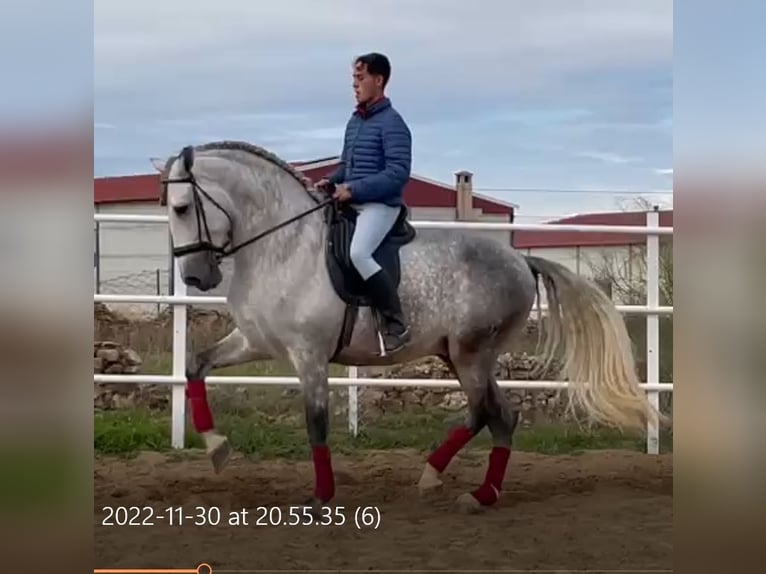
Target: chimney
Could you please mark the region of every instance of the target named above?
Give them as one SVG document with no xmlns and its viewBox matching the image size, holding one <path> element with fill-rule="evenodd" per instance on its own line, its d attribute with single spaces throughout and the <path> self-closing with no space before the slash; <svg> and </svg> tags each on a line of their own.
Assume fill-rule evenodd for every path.
<svg viewBox="0 0 766 574">
<path fill-rule="evenodd" d="M 473 209 L 472 182 L 473 173 L 466 171 L 460 171 L 455 174 L 456 178 L 457 214 L 457 219 L 465 221 L 472 219 Z"/>
</svg>

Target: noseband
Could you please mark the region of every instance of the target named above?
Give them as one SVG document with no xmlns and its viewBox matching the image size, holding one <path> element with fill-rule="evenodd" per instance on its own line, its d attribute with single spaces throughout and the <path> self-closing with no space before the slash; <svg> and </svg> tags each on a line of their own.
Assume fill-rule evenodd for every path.
<svg viewBox="0 0 766 574">
<path fill-rule="evenodd" d="M 176 258 L 187 254 L 199 252 L 208 252 L 213 254 L 219 261 L 225 257 L 232 255 L 244 247 L 251 244 L 275 231 L 320 209 L 335 201 L 331 198 L 320 202 L 309 194 L 317 205 L 293 217 L 270 228 L 239 244 L 233 244 L 233 220 L 230 214 L 207 192 L 201 187 L 191 171 L 191 166 L 187 166 L 188 177 L 171 179 L 161 179 L 162 183 L 165 187 L 165 195 L 167 195 L 167 185 L 171 183 L 186 183 L 192 186 L 193 201 L 196 213 L 198 242 L 178 247 L 173 246 L 172 253 Z M 226 243 L 221 246 L 216 246 L 213 242 L 202 205 L 201 195 L 205 196 L 210 202 L 224 214 L 229 221 L 229 231 Z"/>
<path fill-rule="evenodd" d="M 192 173 L 188 172 L 188 177 L 172 179 L 162 179 L 167 194 L 167 185 L 171 183 L 189 183 L 192 187 L 192 194 L 196 217 L 198 242 L 178 247 L 174 246 L 172 252 L 174 256 L 179 257 L 187 254 L 205 251 L 217 254 L 218 258 L 222 258 L 231 253 L 226 248 L 232 243 L 233 223 L 232 216 L 208 193 L 201 187 Z M 201 194 L 203 195 L 217 208 L 225 215 L 229 222 L 229 231 L 226 243 L 220 247 L 213 243 L 206 216 L 202 206 Z M 203 236 L 203 226 L 204 228 L 204 239 Z"/>
</svg>

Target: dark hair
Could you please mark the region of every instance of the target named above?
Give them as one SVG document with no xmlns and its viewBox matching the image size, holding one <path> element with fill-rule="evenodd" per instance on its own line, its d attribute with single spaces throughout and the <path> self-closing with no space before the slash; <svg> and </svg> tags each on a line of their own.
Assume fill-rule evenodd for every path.
<svg viewBox="0 0 766 574">
<path fill-rule="evenodd" d="M 387 57 L 380 53 L 372 52 L 357 57 L 355 60 L 355 64 L 364 64 L 368 72 L 372 75 L 379 75 L 383 77 L 383 86 L 385 87 L 389 80 L 391 73 L 391 66 Z"/>
</svg>

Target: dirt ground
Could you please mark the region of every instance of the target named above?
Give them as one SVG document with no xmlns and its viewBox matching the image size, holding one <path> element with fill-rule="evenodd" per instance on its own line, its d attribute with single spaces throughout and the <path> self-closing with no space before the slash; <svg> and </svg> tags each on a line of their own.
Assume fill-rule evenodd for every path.
<svg viewBox="0 0 766 574">
<path fill-rule="evenodd" d="M 596 451 L 574 456 L 550 456 L 513 452 L 501 502 L 480 514 L 468 515 L 457 512 L 452 504 L 458 495 L 477 486 L 483 478 L 487 453 L 473 450 L 460 454 L 446 472 L 444 489 L 422 500 L 415 488 L 424 462 L 424 454 L 404 450 L 367 453 L 351 457 L 335 456 L 336 500 L 347 523 L 342 526 L 259 526 L 254 523 L 273 507 L 282 507 L 282 520 L 290 520 L 289 505 L 299 505 L 310 493 L 314 478 L 310 461 L 260 461 L 235 458 L 221 475 L 215 475 L 204 457 L 180 459 L 174 455 L 146 454 L 132 460 L 102 459 L 95 461 L 96 563 L 98 568 L 192 568 L 203 562 L 211 565 L 214 572 L 280 570 L 370 571 L 381 570 L 556 570 L 560 571 L 671 570 L 673 566 L 672 525 L 672 457 L 619 451 Z M 152 526 L 103 526 L 104 506 L 149 506 L 159 515 L 169 506 L 182 506 L 188 518 L 183 526 L 168 526 L 168 517 Z M 380 527 L 358 529 L 354 524 L 354 510 L 371 505 L 380 509 Z M 193 526 L 197 505 L 221 509 L 221 525 Z M 250 525 L 228 526 L 229 511 L 248 509 Z M 149 513 L 134 513 L 142 521 Z"/>
</svg>

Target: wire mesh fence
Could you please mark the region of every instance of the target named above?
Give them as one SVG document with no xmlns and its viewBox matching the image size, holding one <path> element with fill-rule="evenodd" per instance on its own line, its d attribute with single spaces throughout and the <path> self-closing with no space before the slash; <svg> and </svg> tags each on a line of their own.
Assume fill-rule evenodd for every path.
<svg viewBox="0 0 766 574">
<path fill-rule="evenodd" d="M 101 277 L 96 283 L 94 292 L 104 294 L 153 295 L 169 295 L 173 293 L 170 281 L 170 275 L 167 269 L 155 268 L 124 274 Z M 117 311 L 121 314 L 131 316 L 144 316 L 158 315 L 166 311 L 170 306 L 166 304 L 154 303 L 149 304 L 131 303 L 119 304 Z"/>
</svg>

